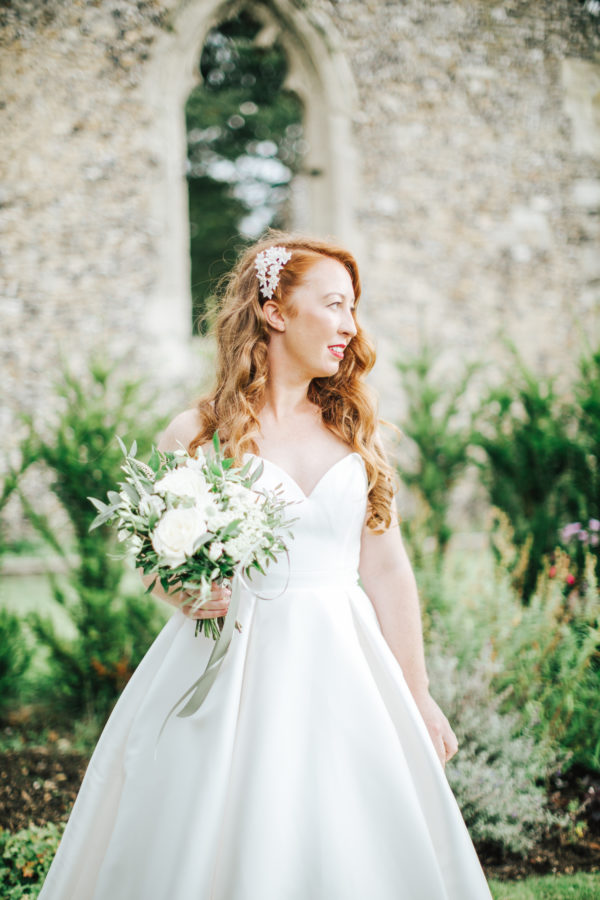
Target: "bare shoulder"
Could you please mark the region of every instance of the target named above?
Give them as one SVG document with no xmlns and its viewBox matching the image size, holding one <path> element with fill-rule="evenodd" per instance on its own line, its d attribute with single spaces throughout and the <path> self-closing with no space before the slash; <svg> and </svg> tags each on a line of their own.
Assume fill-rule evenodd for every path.
<svg viewBox="0 0 600 900">
<path fill-rule="evenodd" d="M 179 449 L 182 444 L 186 449 L 196 436 L 200 430 L 201 423 L 197 408 L 191 408 L 177 415 L 167 426 L 160 439 L 158 445 L 159 450 L 166 451 L 173 451 Z"/>
</svg>

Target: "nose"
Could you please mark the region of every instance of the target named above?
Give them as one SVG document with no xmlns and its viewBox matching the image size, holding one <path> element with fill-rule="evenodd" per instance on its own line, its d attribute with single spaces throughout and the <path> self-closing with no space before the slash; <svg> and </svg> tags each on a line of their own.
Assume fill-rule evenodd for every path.
<svg viewBox="0 0 600 900">
<path fill-rule="evenodd" d="M 351 336 L 350 338 L 354 337 L 357 333 L 357 329 L 353 314 L 350 310 L 346 310 L 339 329 L 342 334 Z"/>
</svg>

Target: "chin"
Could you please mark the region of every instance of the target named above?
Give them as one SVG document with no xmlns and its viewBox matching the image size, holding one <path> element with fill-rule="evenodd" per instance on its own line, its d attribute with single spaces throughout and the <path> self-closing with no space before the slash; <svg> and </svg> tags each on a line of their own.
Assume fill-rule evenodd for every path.
<svg viewBox="0 0 600 900">
<path fill-rule="evenodd" d="M 341 361 L 333 361 L 327 365 L 322 367 L 322 370 L 313 376 L 315 378 L 322 378 L 331 377 L 337 374 Z"/>
</svg>

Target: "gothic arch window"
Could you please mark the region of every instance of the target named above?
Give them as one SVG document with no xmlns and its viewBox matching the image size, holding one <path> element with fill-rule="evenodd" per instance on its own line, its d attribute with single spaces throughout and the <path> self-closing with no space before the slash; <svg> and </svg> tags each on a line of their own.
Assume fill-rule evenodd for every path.
<svg viewBox="0 0 600 900">
<path fill-rule="evenodd" d="M 330 20 L 322 11 L 296 0 L 190 0 L 177 5 L 170 25 L 155 46 L 147 72 L 149 107 L 152 113 L 152 141 L 157 167 L 150 214 L 158 237 L 157 276 L 146 309 L 145 326 L 171 373 L 184 378 L 198 359 L 191 339 L 194 316 L 192 309 L 190 242 L 197 234 L 190 224 L 190 166 L 207 163 L 188 155 L 188 129 L 185 122 L 191 96 L 202 80 L 199 64 L 210 33 L 242 15 L 262 26 L 252 42 L 283 53 L 287 68 L 282 91 L 295 98 L 302 111 L 302 135 L 289 133 L 290 139 L 304 141 L 299 167 L 288 184 L 289 194 L 277 214 L 284 216 L 286 226 L 322 235 L 333 235 L 361 255 L 359 235 L 354 223 L 354 213 L 360 193 L 354 156 L 353 120 L 357 107 L 357 91 L 342 49 L 342 41 Z M 235 255 L 234 245 L 218 254 L 230 263 Z M 218 268 L 208 272 L 208 282 L 218 275 Z M 242 218 L 250 214 L 241 205 L 238 210 Z M 194 282 L 206 280 L 206 276 L 194 274 Z M 200 133 L 210 127 L 210 123 L 198 125 Z"/>
<path fill-rule="evenodd" d="M 300 169 L 306 145 L 303 135 L 301 101 L 285 84 L 288 68 L 287 56 L 275 33 L 243 8 L 236 16 L 226 19 L 208 32 L 200 58 L 201 81 L 192 91 L 186 104 L 186 121 L 188 156 L 187 173 L 189 202 L 192 315 L 194 327 L 200 332 L 215 283 L 228 268 L 243 244 L 259 237 L 267 227 L 294 227 L 292 179 Z"/>
</svg>

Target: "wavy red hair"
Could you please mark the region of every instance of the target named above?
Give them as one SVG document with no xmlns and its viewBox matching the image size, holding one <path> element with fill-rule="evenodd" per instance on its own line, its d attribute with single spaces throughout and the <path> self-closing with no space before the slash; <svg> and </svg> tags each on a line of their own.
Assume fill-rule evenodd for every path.
<svg viewBox="0 0 600 900">
<path fill-rule="evenodd" d="M 288 298 L 314 263 L 324 256 L 338 260 L 347 270 L 351 278 L 357 306 L 362 292 L 357 263 L 351 253 L 330 241 L 281 231 L 270 231 L 265 237 L 244 252 L 223 283 L 222 297 L 213 329 L 217 340 L 217 360 L 216 383 L 210 394 L 198 402 L 201 429 L 190 445 L 190 452 L 210 441 L 217 429 L 224 451 L 240 465 L 245 452 L 259 453 L 256 438 L 260 432 L 259 413 L 264 403 L 268 373 L 267 350 L 270 333 L 262 308 L 264 300 L 260 293 L 255 264 L 256 254 L 274 245 L 283 245 L 293 255 L 282 269 L 273 297 L 293 315 Z M 348 345 L 335 376 L 312 379 L 308 391 L 309 400 L 320 407 L 323 421 L 328 428 L 363 457 L 368 478 L 368 527 L 375 531 L 389 526 L 395 485 L 394 473 L 386 458 L 377 434 L 377 404 L 364 379 L 376 360 L 373 346 L 356 321 L 357 332 Z"/>
</svg>

